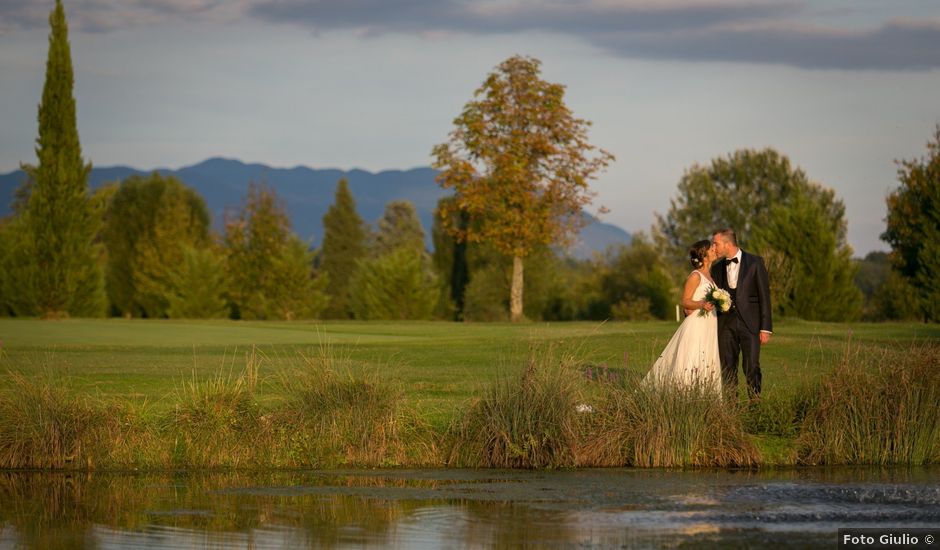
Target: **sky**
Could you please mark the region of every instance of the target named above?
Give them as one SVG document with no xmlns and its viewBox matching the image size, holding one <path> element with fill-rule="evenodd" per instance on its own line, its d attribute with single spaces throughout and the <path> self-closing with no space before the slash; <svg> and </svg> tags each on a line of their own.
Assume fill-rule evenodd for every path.
<svg viewBox="0 0 940 550">
<path fill-rule="evenodd" d="M 898 186 L 896 160 L 922 158 L 940 120 L 940 2 L 935 0 L 63 0 L 70 28 L 79 128 L 84 156 L 96 166 L 126 165 L 141 169 L 178 168 L 218 156 L 284 168 L 299 166 L 377 171 L 431 165 L 431 147 L 447 140 L 456 115 L 498 63 L 517 53 L 541 60 L 543 79 L 566 85 L 566 102 L 577 117 L 592 121 L 589 141 L 617 158 L 593 183 L 596 207 L 607 207 L 602 219 L 631 232 L 649 230 L 657 213 L 665 214 L 685 171 L 741 149 L 775 148 L 819 184 L 833 189 L 846 206 L 849 242 L 858 257 L 889 246 L 878 238 L 884 228 L 885 196 Z M 43 82 L 52 0 L 0 0 L 0 174 L 35 161 L 36 115 Z"/>
</svg>

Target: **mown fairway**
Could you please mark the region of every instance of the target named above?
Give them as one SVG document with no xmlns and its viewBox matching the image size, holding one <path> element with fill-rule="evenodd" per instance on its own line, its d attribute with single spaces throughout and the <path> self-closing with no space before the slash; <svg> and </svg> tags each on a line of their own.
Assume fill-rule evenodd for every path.
<svg viewBox="0 0 940 550">
<path fill-rule="evenodd" d="M 156 412 L 173 406 L 175 393 L 187 381 L 216 377 L 219 373 L 237 375 L 246 365 L 246 354 L 254 347 L 261 359 L 261 403 L 278 401 L 289 368 L 304 366 L 305 358 L 325 353 L 353 372 L 377 376 L 402 386 L 407 400 L 435 425 L 443 425 L 485 384 L 522 366 L 531 348 L 572 355 L 590 365 L 645 372 L 676 329 L 675 322 L 520 324 L 463 324 L 440 322 L 281 322 L 102 320 L 49 321 L 1 319 L 0 385 L 6 384 L 10 369 L 33 376 L 48 374 L 77 391 L 147 402 Z M 883 348 L 902 352 L 918 342 L 940 339 L 940 326 L 919 324 L 832 324 L 782 320 L 762 356 L 766 393 L 812 379 L 829 370 L 845 354 L 879 354 Z"/>
</svg>

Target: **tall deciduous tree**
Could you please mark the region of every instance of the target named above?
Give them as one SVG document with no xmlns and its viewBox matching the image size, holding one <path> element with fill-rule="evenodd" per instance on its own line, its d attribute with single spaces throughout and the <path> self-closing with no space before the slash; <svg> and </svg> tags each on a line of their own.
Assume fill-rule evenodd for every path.
<svg viewBox="0 0 940 550">
<path fill-rule="evenodd" d="M 293 234 L 286 210 L 272 189 L 262 185 L 250 184 L 244 208 L 235 216 L 226 220 L 225 244 L 227 272 L 231 286 L 230 296 L 242 319 L 298 319 L 319 317 L 327 301 L 324 291 L 328 280 L 323 276 L 313 277 L 313 255 L 307 248 L 306 244 Z"/>
<path fill-rule="evenodd" d="M 773 205 L 770 214 L 753 232 L 752 239 L 759 249 L 777 251 L 789 260 L 792 270 L 792 283 L 786 295 L 776 292 L 774 298 L 779 300 L 784 314 L 812 320 L 831 321 L 847 321 L 856 319 L 861 315 L 864 297 L 853 281 L 858 268 L 852 257 L 852 250 L 847 244 L 838 242 L 837 232 L 833 230 L 833 220 L 826 214 L 824 205 L 807 193 L 797 191 L 784 203 Z M 769 270 L 772 289 L 785 272 L 778 263 L 775 270 Z"/>
<path fill-rule="evenodd" d="M 121 182 L 114 192 L 105 211 L 102 239 L 108 253 L 106 276 L 108 296 L 114 309 L 123 316 L 163 317 L 167 315 L 172 295 L 182 292 L 176 279 L 177 271 L 183 266 L 186 247 L 201 250 L 209 246 L 210 215 L 204 200 L 198 193 L 173 177 L 154 173 L 148 176 L 131 176 Z M 210 293 L 220 289 L 203 289 Z"/>
<path fill-rule="evenodd" d="M 454 190 L 457 208 L 467 213 L 473 222 L 463 226 L 456 224 L 446 207 L 439 212 L 446 228 L 460 241 L 489 242 L 502 253 L 514 259 L 510 297 L 510 316 L 515 322 L 523 319 L 523 260 L 537 247 L 564 241 L 584 223 L 580 212 L 593 198 L 587 183 L 613 159 L 612 155 L 591 145 L 586 138 L 589 122 L 574 117 L 564 102 L 564 86 L 540 79 L 540 61 L 515 55 L 502 63 L 486 79 L 456 119 L 448 141 L 433 148 L 434 167 L 442 171 L 437 178 L 440 185 Z"/>
<path fill-rule="evenodd" d="M 771 284 L 784 303 L 775 303 L 787 313 L 811 319 L 848 320 L 859 315 L 862 296 L 852 282 L 856 268 L 848 242 L 844 205 L 831 190 L 809 180 L 803 170 L 792 167 L 788 158 L 771 149 L 757 150 L 739 150 L 724 158 L 715 158 L 708 167 L 696 165 L 686 171 L 678 185 L 678 192 L 665 216 L 657 215 L 657 240 L 668 256 L 684 262 L 688 245 L 711 235 L 718 227 L 733 226 L 742 248 L 774 257 L 785 270 L 770 272 Z M 825 305 L 816 300 L 829 295 Z M 775 276 L 785 276 L 788 280 L 775 281 Z"/>
<path fill-rule="evenodd" d="M 734 227 L 739 243 L 748 243 L 755 228 L 766 221 L 773 205 L 786 205 L 800 191 L 819 203 L 828 219 L 837 241 L 844 242 L 847 237 L 843 203 L 835 198 L 833 191 L 810 182 L 802 168 L 792 168 L 789 158 L 770 148 L 762 150 L 739 150 L 725 157 L 712 159 L 710 166 L 694 165 L 686 171 L 678 184 L 676 193 L 665 216 L 657 214 L 657 228 L 659 244 L 665 245 L 670 256 L 684 259 L 689 246 L 700 239 L 709 238 L 716 228 L 727 226 Z"/>
<path fill-rule="evenodd" d="M 14 244 L 4 270 L 16 271 L 16 279 L 6 285 L 13 293 L 12 306 L 16 314 L 55 317 L 64 315 L 95 316 L 103 314 L 105 305 L 99 248 L 93 243 L 100 221 L 96 216 L 88 195 L 88 177 L 91 167 L 82 158 L 76 119 L 76 108 L 73 93 L 74 80 L 65 12 L 61 0 L 57 0 L 49 18 L 51 28 L 43 94 L 38 112 L 37 165 L 22 165 L 28 179 L 19 197 L 24 203 L 16 224 Z"/>
<path fill-rule="evenodd" d="M 932 141 L 928 142 L 926 158 L 900 161 L 898 171 L 899 187 L 887 197 L 888 213 L 886 230 L 881 237 L 892 246 L 891 263 L 916 291 L 925 321 L 940 321 L 940 219 L 940 123 L 935 129 Z"/>
<path fill-rule="evenodd" d="M 323 217 L 324 233 L 323 241 L 320 253 L 320 270 L 327 275 L 329 281 L 326 291 L 330 298 L 325 315 L 332 318 L 348 318 L 352 315 L 348 303 L 349 297 L 349 284 L 356 271 L 359 260 L 365 257 L 367 252 L 366 241 L 368 233 L 366 226 L 356 210 L 355 201 L 348 187 L 348 182 L 342 178 L 337 184 L 334 203 Z"/>
</svg>

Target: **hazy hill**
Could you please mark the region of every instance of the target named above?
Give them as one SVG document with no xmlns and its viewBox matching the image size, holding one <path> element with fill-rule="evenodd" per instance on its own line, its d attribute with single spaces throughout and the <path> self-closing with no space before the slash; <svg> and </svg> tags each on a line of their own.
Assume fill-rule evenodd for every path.
<svg viewBox="0 0 940 550">
<path fill-rule="evenodd" d="M 425 230 L 429 235 L 434 209 L 439 198 L 446 194 L 434 181 L 436 172 L 430 168 L 417 168 L 405 171 L 392 170 L 375 173 L 359 170 L 313 169 L 301 166 L 288 169 L 274 168 L 259 164 L 246 164 L 236 160 L 213 158 L 200 163 L 176 170 L 158 169 L 158 173 L 173 175 L 203 195 L 212 214 L 215 226 L 220 227 L 225 209 L 239 208 L 250 182 L 263 182 L 273 187 L 286 205 L 296 232 L 316 245 L 322 236 L 322 218 L 333 201 L 337 181 L 345 176 L 355 198 L 359 214 L 372 225 L 381 217 L 386 203 L 397 199 L 408 200 L 415 204 Z M 630 241 L 630 235 L 619 227 L 592 219 L 591 223 L 582 229 L 578 244 L 570 251 L 575 257 L 585 258 L 595 251 L 602 251 L 610 244 Z M 122 166 L 93 168 L 90 178 L 92 189 L 109 182 L 119 181 L 133 174 L 146 174 L 151 172 Z M 23 171 L 0 175 L 0 218 L 9 214 L 14 191 L 24 179 Z"/>
</svg>

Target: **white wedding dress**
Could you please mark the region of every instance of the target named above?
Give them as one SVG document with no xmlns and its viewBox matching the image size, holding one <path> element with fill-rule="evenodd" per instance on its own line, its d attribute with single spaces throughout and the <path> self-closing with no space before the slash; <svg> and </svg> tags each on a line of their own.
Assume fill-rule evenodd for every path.
<svg viewBox="0 0 940 550">
<path fill-rule="evenodd" d="M 673 386 L 683 388 L 701 386 L 707 390 L 713 390 L 720 393 L 721 387 L 721 375 L 718 342 L 717 317 L 713 310 L 706 315 L 699 315 L 704 310 L 695 310 L 685 318 L 643 381 L 644 384 L 652 384 L 658 387 Z M 703 273 L 695 270 L 699 277 L 699 283 L 692 296 L 693 301 L 702 301 L 706 293 L 713 285 Z"/>
</svg>

